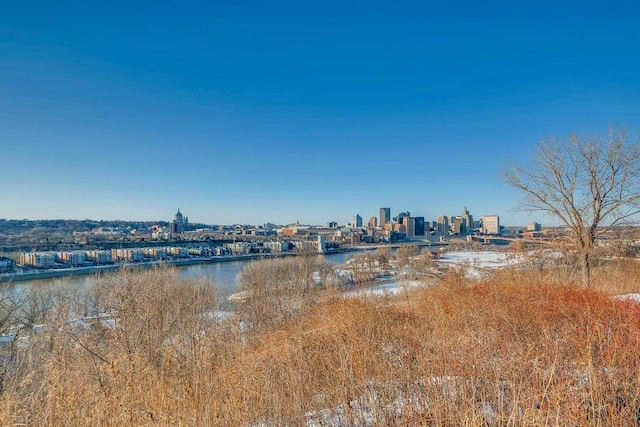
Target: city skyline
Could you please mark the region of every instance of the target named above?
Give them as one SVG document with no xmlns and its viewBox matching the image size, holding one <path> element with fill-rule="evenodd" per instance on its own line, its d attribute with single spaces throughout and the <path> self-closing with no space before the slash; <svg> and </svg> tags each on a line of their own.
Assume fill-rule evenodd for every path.
<svg viewBox="0 0 640 427">
<path fill-rule="evenodd" d="M 169 220 L 179 206 L 197 223 L 216 224 L 308 223 L 347 222 L 357 213 L 366 219 L 378 215 L 381 206 L 391 206 L 393 215 L 406 210 L 434 221 L 439 215 L 458 215 L 466 204 L 476 217 L 498 214 L 502 225 L 525 225 L 532 221 L 554 225 L 553 217 L 515 212 L 521 196 L 500 180 L 501 166 L 512 159 L 527 163 L 541 139 L 606 131 L 607 126 L 626 126 L 635 136 L 640 129 L 640 30 L 635 22 L 640 6 L 635 3 L 538 2 L 533 9 L 525 5 L 467 2 L 450 5 L 425 2 L 323 3 L 272 2 L 264 5 L 197 1 L 179 5 L 147 3 L 37 2 L 4 4 L 0 22 L 0 183 L 3 192 L 0 218 L 19 219 Z"/>
<path fill-rule="evenodd" d="M 303 222 L 299 220 L 277 223 L 269 222 L 247 223 L 234 222 L 226 223 L 217 223 L 195 222 L 194 225 L 213 226 L 222 226 L 245 225 L 257 227 L 288 226 L 307 226 L 323 228 L 378 228 L 383 229 L 385 224 L 403 224 L 403 219 L 408 218 L 422 221 L 420 228 L 427 223 L 434 224 L 442 218 L 464 218 L 467 224 L 475 222 L 466 205 L 460 215 L 453 214 L 439 215 L 434 218 L 425 217 L 421 215 L 412 214 L 408 211 L 399 212 L 396 217 L 391 218 L 392 208 L 388 207 L 380 208 L 379 213 L 380 217 L 372 216 L 365 226 L 363 216 L 357 213 L 348 220 L 344 221 L 329 220 L 324 222 L 315 223 Z M 180 234 L 189 222 L 188 217 L 183 215 L 179 207 L 171 220 L 157 218 L 150 220 L 97 219 L 93 218 L 74 219 L 56 218 L 41 218 L 37 219 L 25 218 L 16 219 L 8 218 L 0 218 L 0 221 L 82 221 L 106 221 L 141 222 L 166 224 L 169 234 Z M 488 217 L 499 217 L 499 215 L 493 214 Z M 511 226 L 525 226 L 521 224 L 514 224 Z M 488 215 L 481 215 L 481 219 Z M 382 221 L 383 217 L 387 220 Z"/>
</svg>

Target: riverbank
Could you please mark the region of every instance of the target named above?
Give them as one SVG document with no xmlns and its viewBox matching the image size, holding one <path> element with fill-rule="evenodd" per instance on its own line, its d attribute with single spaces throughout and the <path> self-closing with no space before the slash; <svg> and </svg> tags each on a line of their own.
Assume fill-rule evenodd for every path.
<svg viewBox="0 0 640 427">
<path fill-rule="evenodd" d="M 97 275 L 116 272 L 122 269 L 137 268 L 144 269 L 160 265 L 169 265 L 178 267 L 194 265 L 200 265 L 249 260 L 258 259 L 266 259 L 297 255 L 297 252 L 284 252 L 282 253 L 260 254 L 250 254 L 230 255 L 207 257 L 192 257 L 184 259 L 176 259 L 156 261 L 148 261 L 132 263 L 120 263 L 105 265 L 52 269 L 35 270 L 37 269 L 21 270 L 17 272 L 0 274 L 0 283 L 18 283 L 36 280 L 43 280 L 67 277 Z M 326 253 L 326 255 L 349 252 L 371 251 L 383 247 L 387 247 L 395 251 L 401 244 L 383 245 L 372 245 L 354 246 L 338 251 Z M 419 246 L 432 246 L 415 242 Z"/>
<path fill-rule="evenodd" d="M 0 283 L 17 283 L 38 280 L 43 280 L 56 278 L 93 275 L 116 272 L 122 269 L 143 269 L 150 268 L 154 266 L 165 265 L 180 267 L 194 265 L 199 265 L 259 259 L 267 259 L 298 255 L 296 252 L 282 252 L 284 253 L 258 254 L 250 254 L 228 255 L 208 257 L 193 257 L 185 259 L 175 259 L 155 261 L 149 261 L 130 263 L 120 263 L 105 265 L 52 269 L 46 269 L 38 270 L 34 269 L 10 273 L 4 273 L 0 274 Z M 366 250 L 372 250 L 376 247 L 354 247 L 345 250 L 327 253 L 326 255 L 345 252 L 352 252 Z"/>
<path fill-rule="evenodd" d="M 183 259 L 179 259 L 130 263 L 119 263 L 107 265 L 88 266 L 54 269 L 32 270 L 10 273 L 6 273 L 0 274 L 0 283 L 16 283 L 35 280 L 88 275 L 116 272 L 122 269 L 134 268 L 141 268 L 143 269 L 161 265 L 182 266 L 237 261 L 256 259 L 267 259 L 295 255 L 297 254 L 293 252 L 291 253 L 269 254 L 252 254 L 232 255 L 209 257 L 202 257 Z"/>
</svg>

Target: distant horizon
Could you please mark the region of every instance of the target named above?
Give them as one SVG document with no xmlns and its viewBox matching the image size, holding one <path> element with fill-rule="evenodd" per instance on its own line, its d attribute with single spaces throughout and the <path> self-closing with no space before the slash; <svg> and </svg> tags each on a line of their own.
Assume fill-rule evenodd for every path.
<svg viewBox="0 0 640 427">
<path fill-rule="evenodd" d="M 230 224 L 348 221 L 356 213 L 367 219 L 384 206 L 430 218 L 459 214 L 466 204 L 475 217 L 497 214 L 505 224 L 554 223 L 553 217 L 516 211 L 523 197 L 501 179 L 502 166 L 513 160 L 529 165 L 540 140 L 606 132 L 608 126 L 626 126 L 633 136 L 640 130 L 640 25 L 640 3 L 563 2 L 509 3 L 463 1 L 454 3 L 412 2 L 296 2 L 277 0 L 267 3 L 201 1 L 176 3 L 114 2 L 52 2 L 38 0 L 3 4 L 0 20 L 0 179 L 3 195 L 0 218 L 171 218 L 178 205 L 196 222 Z"/>
<path fill-rule="evenodd" d="M 164 220 L 166 219 L 103 219 L 85 218 L 81 219 L 75 218 L 0 218 L 0 221 L 72 221 L 113 222 L 121 221 L 124 222 L 136 222 L 153 223 L 166 222 L 170 223 L 172 219 Z M 257 223 L 249 223 L 233 222 L 225 223 L 193 221 L 189 220 L 189 224 L 197 224 L 211 226 L 251 225 L 252 226 L 263 226 L 266 224 L 273 224 L 279 226 L 288 226 L 296 223 L 296 221 L 284 223 L 270 221 L 266 221 Z M 305 226 L 314 226 L 323 227 L 334 220 L 328 220 L 323 223 L 313 223 L 300 221 L 298 225 Z M 501 218 L 500 225 L 504 227 L 526 227 L 529 223 L 538 221 L 530 221 L 525 224 L 503 224 Z M 338 222 L 338 227 L 349 227 L 348 222 Z M 564 227 L 564 225 L 548 225 L 549 228 Z M 437 218 L 430 219 L 425 216 L 425 221 L 436 221 Z M 479 220 L 480 216 L 476 219 L 474 215 L 474 220 Z M 363 216 L 363 223 L 367 223 L 366 222 Z M 545 228 L 545 223 L 541 225 Z"/>
</svg>

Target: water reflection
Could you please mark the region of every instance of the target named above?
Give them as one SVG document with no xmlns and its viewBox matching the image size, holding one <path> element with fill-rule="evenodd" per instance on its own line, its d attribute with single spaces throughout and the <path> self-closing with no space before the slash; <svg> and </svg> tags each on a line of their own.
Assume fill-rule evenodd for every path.
<svg viewBox="0 0 640 427">
<path fill-rule="evenodd" d="M 221 290 L 224 294 L 229 294 L 234 292 L 236 288 L 238 275 L 251 260 L 234 261 L 192 265 L 177 267 L 180 275 L 188 279 L 203 279 L 208 280 Z M 77 276 L 36 280 L 21 282 L 0 284 L 0 289 L 11 292 L 21 293 L 29 289 L 49 289 L 59 287 L 63 287 L 69 290 L 76 290 L 80 291 L 88 288 L 95 283 L 97 275 L 88 275 L 86 276 Z M 344 253 L 332 254 L 323 256 L 328 262 L 335 265 L 344 263 L 348 259 L 354 256 L 355 252 L 346 252 Z"/>
</svg>

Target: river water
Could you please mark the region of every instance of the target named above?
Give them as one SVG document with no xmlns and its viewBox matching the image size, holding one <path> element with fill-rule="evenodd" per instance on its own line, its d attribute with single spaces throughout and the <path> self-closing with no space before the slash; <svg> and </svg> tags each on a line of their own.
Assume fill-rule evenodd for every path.
<svg viewBox="0 0 640 427">
<path fill-rule="evenodd" d="M 226 293 L 231 293 L 235 291 L 237 284 L 237 277 L 247 264 L 256 260 L 240 260 L 236 261 L 232 261 L 213 263 L 189 265 L 176 267 L 181 275 L 186 278 L 191 279 L 203 278 L 209 280 L 218 288 Z M 45 288 L 55 286 L 63 286 L 66 288 L 82 290 L 91 286 L 97 278 L 91 274 L 86 276 L 76 276 L 57 278 L 34 280 L 22 282 L 10 283 L 6 286 L 8 290 L 16 292 L 22 292 L 28 289 L 32 289 L 40 287 Z M 325 259 L 331 264 L 338 265 L 343 263 L 354 256 L 356 252 L 345 252 L 325 255 Z"/>
</svg>

